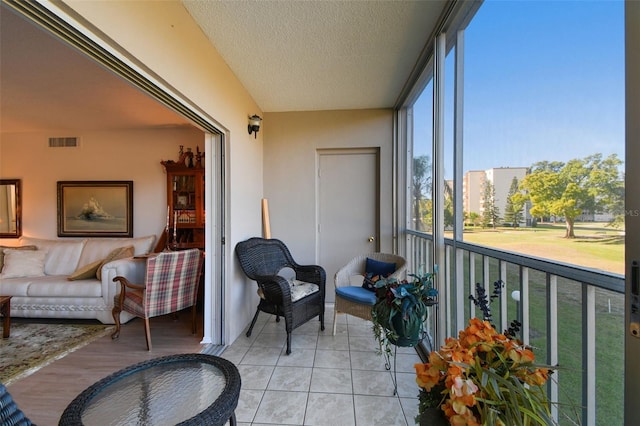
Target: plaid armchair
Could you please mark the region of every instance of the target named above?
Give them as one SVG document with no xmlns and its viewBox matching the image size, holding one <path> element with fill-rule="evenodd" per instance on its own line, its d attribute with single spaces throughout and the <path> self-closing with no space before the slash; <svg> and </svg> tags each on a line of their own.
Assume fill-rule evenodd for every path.
<svg viewBox="0 0 640 426">
<path fill-rule="evenodd" d="M 235 250 L 242 269 L 248 278 L 257 282 L 260 299 L 254 318 L 246 335 L 250 336 L 260 311 L 275 315 L 278 322 L 280 316 L 284 316 L 287 335 L 287 354 L 291 354 L 291 331 L 314 317 L 319 317 L 321 330 L 325 330 L 324 321 L 325 287 L 326 275 L 325 271 L 321 266 L 313 265 L 300 265 L 294 261 L 287 247 L 282 241 L 275 239 L 265 239 L 255 237 L 237 244 Z M 295 274 L 295 279 L 287 279 L 277 274 L 284 268 L 291 268 Z"/>
<path fill-rule="evenodd" d="M 116 325 L 116 329 L 112 335 L 113 339 L 118 338 L 120 331 L 120 312 L 123 310 L 141 318 L 145 319 L 145 333 L 148 351 L 152 348 L 149 323 L 149 318 L 176 312 L 189 307 L 192 307 L 192 333 L 196 334 L 196 303 L 203 259 L 203 255 L 199 249 L 192 249 L 184 251 L 166 252 L 154 254 L 147 259 L 145 278 L 144 284 L 135 284 L 128 281 L 125 277 L 118 276 L 112 281 L 121 283 L 121 290 L 114 298 L 114 307 L 112 312 Z"/>
</svg>

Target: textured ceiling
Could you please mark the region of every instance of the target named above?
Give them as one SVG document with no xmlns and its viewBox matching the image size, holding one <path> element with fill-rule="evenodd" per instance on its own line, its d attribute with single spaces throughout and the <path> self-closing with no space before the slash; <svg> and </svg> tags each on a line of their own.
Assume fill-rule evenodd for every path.
<svg viewBox="0 0 640 426">
<path fill-rule="evenodd" d="M 184 5 L 197 23 L 262 109 L 267 112 L 377 108 L 393 107 L 445 5 L 443 1 L 207 1 L 183 0 Z"/>
<path fill-rule="evenodd" d="M 445 4 L 440 1 L 372 1 L 366 0 L 332 1 L 319 0 L 307 1 L 185 1 L 184 5 L 261 108 L 265 112 L 378 108 L 388 108 L 394 105 Z M 0 129 L 3 133 L 60 130 L 59 137 L 66 128 L 76 131 L 171 127 L 189 125 L 189 121 L 170 110 L 83 55 L 17 15 L 3 5 L 0 9 Z"/>
</svg>

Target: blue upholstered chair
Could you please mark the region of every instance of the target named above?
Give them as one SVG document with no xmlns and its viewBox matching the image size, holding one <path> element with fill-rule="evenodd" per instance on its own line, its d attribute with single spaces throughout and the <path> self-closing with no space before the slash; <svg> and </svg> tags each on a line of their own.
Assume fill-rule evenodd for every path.
<svg viewBox="0 0 640 426">
<path fill-rule="evenodd" d="M 336 320 L 339 313 L 349 314 L 367 320 L 372 320 L 371 311 L 376 299 L 374 291 L 363 287 L 366 275 L 370 278 L 377 275 L 388 276 L 403 280 L 406 268 L 405 258 L 397 255 L 384 253 L 371 253 L 356 257 L 336 272 L 334 280 L 335 284 L 335 306 L 334 313 L 333 336 L 336 332 Z"/>
</svg>

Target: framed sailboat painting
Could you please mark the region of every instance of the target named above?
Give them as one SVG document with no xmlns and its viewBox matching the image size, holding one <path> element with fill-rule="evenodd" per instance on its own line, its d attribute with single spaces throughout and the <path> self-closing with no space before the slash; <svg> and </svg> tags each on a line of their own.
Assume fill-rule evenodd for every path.
<svg viewBox="0 0 640 426">
<path fill-rule="evenodd" d="M 133 181 L 58 181 L 57 186 L 57 203 L 58 237 L 133 237 Z"/>
</svg>

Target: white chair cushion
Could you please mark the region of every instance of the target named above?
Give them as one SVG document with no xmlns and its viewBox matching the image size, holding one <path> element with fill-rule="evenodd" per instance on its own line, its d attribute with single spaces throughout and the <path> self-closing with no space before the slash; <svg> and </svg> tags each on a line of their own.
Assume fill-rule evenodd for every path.
<svg viewBox="0 0 640 426">
<path fill-rule="evenodd" d="M 319 291 L 319 286 L 315 284 L 302 281 L 294 279 L 288 279 L 291 294 L 292 302 L 294 302 Z M 264 295 L 262 289 L 258 288 L 257 292 L 260 298 L 264 299 Z"/>
<path fill-rule="evenodd" d="M 293 302 L 294 302 L 319 291 L 319 286 L 315 284 L 293 279 L 287 281 L 289 281 L 291 292 L 291 297 Z"/>
</svg>

